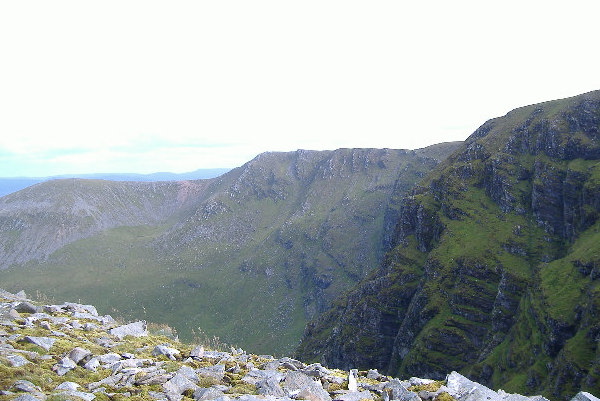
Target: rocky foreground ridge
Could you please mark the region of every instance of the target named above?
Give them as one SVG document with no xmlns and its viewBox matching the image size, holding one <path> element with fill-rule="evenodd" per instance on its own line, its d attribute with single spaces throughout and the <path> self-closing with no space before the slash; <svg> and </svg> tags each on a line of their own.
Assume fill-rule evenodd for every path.
<svg viewBox="0 0 600 401">
<path fill-rule="evenodd" d="M 239 349 L 224 352 L 205 349 L 201 344 L 197 346 L 181 343 L 174 337 L 150 333 L 144 320 L 122 325 L 110 316 L 99 316 L 94 306 L 67 302 L 60 305 L 42 305 L 27 299 L 23 291 L 15 295 L 0 289 L 0 400 L 36 401 L 81 400 L 119 400 L 123 399 L 180 401 L 185 399 L 226 401 L 291 400 L 330 401 L 392 400 L 411 401 L 430 400 L 437 401 L 545 401 L 543 396 L 530 397 L 491 390 L 455 372 L 450 373 L 444 381 L 413 378 L 403 380 L 382 375 L 375 370 L 366 371 L 329 369 L 318 363 L 307 365 L 295 359 L 253 355 Z M 572 399 L 576 401 L 598 401 L 597 397 L 581 391 Z"/>
</svg>

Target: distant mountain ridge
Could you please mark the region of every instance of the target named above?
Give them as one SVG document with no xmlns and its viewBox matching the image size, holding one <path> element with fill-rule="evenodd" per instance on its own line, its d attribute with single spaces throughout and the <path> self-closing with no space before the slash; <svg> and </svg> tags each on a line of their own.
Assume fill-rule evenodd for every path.
<svg viewBox="0 0 600 401">
<path fill-rule="evenodd" d="M 394 232 L 389 241 L 390 249 L 382 266 L 346 295 L 334 301 L 332 308 L 308 325 L 297 356 L 305 360 L 317 360 L 336 367 L 354 367 L 375 366 L 390 374 L 441 378 L 449 366 L 488 386 L 526 394 L 542 392 L 546 397 L 568 398 L 582 387 L 595 392 L 600 389 L 600 288 L 598 283 L 600 260 L 600 90 L 574 97 L 523 107 L 485 123 L 454 153 L 413 189 L 398 200 Z"/>
<path fill-rule="evenodd" d="M 118 173 L 79 174 L 42 177 L 0 177 L 0 197 L 39 183 L 57 179 L 74 178 L 95 179 L 115 181 L 147 182 L 162 181 L 172 181 L 193 180 L 214 178 L 225 173 L 231 169 L 219 168 L 212 169 L 201 169 L 185 173 L 177 173 L 161 172 L 148 174 Z"/>
<path fill-rule="evenodd" d="M 305 151 L 261 154 L 253 160 L 219 177 L 206 180 L 150 183 L 71 179 L 46 182 L 0 198 L 0 280 L 7 289 L 23 288 L 31 292 L 40 291 L 55 297 L 86 300 L 109 312 L 114 307 L 127 316 L 147 316 L 175 327 L 183 338 L 192 338 L 199 326 L 210 335 L 218 335 L 228 342 L 251 347 L 259 352 L 274 353 L 292 350 L 299 340 L 306 321 L 327 308 L 331 300 L 362 278 L 379 263 L 382 256 L 387 216 L 393 215 L 392 199 L 409 189 L 457 147 L 459 143 L 447 143 L 416 151 L 385 149 L 341 149 L 334 151 Z"/>
</svg>

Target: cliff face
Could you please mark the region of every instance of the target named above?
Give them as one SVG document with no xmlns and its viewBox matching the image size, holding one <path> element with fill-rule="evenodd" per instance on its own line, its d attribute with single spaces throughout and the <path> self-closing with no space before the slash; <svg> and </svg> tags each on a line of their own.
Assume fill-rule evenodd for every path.
<svg viewBox="0 0 600 401">
<path fill-rule="evenodd" d="M 308 325 L 298 354 L 305 358 L 320 359 L 334 366 L 349 367 L 376 366 L 391 373 L 439 378 L 451 366 L 488 385 L 527 393 L 542 392 L 550 396 L 572 395 L 578 386 L 595 390 L 599 389 L 600 369 L 597 344 L 600 331 L 598 281 L 600 242 L 598 215 L 600 208 L 600 92 L 596 91 L 573 98 L 524 107 L 487 122 L 466 141 L 462 148 L 445 161 L 416 189 L 400 201 L 394 235 L 390 237 L 391 248 L 382 266 L 357 288 L 341 299 L 318 321 Z"/>
</svg>

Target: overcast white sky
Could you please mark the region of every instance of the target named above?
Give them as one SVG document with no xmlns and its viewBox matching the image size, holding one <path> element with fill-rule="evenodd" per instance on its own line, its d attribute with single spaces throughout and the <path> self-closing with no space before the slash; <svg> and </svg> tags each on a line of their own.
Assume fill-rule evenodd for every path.
<svg viewBox="0 0 600 401">
<path fill-rule="evenodd" d="M 0 3 L 0 176 L 43 176 L 63 173 L 189 171 L 201 168 L 240 166 L 261 152 L 350 147 L 417 148 L 444 141 L 463 140 L 488 119 L 502 115 L 516 107 L 600 89 L 600 53 L 598 49 L 600 5 L 598 1 L 360 1 L 260 0 L 226 1 L 4 1 Z"/>
</svg>

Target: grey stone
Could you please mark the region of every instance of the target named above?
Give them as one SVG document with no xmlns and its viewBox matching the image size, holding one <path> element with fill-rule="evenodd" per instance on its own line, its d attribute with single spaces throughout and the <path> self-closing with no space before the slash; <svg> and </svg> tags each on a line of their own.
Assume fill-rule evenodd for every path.
<svg viewBox="0 0 600 401">
<path fill-rule="evenodd" d="M 7 358 L 10 364 L 14 367 L 20 367 L 30 363 L 30 361 L 24 357 L 20 355 L 8 355 Z"/>
<path fill-rule="evenodd" d="M 76 312 L 83 313 L 88 313 L 95 317 L 98 317 L 98 313 L 96 309 L 93 305 L 85 305 L 76 303 L 66 302 L 61 306 L 61 307 L 71 312 L 76 313 Z"/>
<path fill-rule="evenodd" d="M 114 353 L 107 353 L 109 354 L 100 355 L 96 357 L 101 364 L 107 364 L 111 365 L 116 362 L 120 361 L 122 359 L 121 355 Z"/>
<path fill-rule="evenodd" d="M 67 357 L 64 357 L 56 364 L 52 367 L 52 370 L 56 372 L 58 376 L 62 376 L 64 375 L 71 370 L 76 369 L 77 365 L 74 361 Z"/>
<path fill-rule="evenodd" d="M 87 370 L 89 370 L 95 372 L 97 371 L 98 367 L 100 367 L 100 363 L 98 359 L 99 358 L 92 358 L 82 366 Z"/>
<path fill-rule="evenodd" d="M 114 336 L 121 340 L 127 336 L 140 337 L 148 335 L 146 321 L 140 321 L 132 323 L 125 325 L 119 326 L 115 328 L 109 330 L 109 333 Z"/>
<path fill-rule="evenodd" d="M 383 375 L 379 373 L 377 369 L 369 369 L 367 373 L 367 378 L 373 380 L 382 380 L 387 378 Z"/>
<path fill-rule="evenodd" d="M 181 366 L 179 370 L 176 373 L 184 376 L 190 380 L 195 383 L 198 383 L 199 379 L 197 374 L 195 370 L 192 368 L 188 366 Z"/>
<path fill-rule="evenodd" d="M 284 358 L 279 359 L 279 362 L 283 365 L 281 366 L 286 365 L 292 366 L 296 369 L 289 369 L 292 370 L 302 369 L 306 368 L 306 364 L 302 362 L 288 357 L 284 357 Z"/>
<path fill-rule="evenodd" d="M 171 393 L 180 395 L 181 394 L 188 390 L 196 391 L 199 387 L 185 376 L 177 373 L 174 377 L 162 385 L 166 393 Z"/>
<path fill-rule="evenodd" d="M 392 379 L 383 386 L 384 394 L 388 394 L 390 400 L 409 401 L 421 401 L 417 393 L 407 390 L 398 379 Z"/>
<path fill-rule="evenodd" d="M 536 398 L 536 401 L 543 401 L 538 399 L 537 397 L 539 397 L 544 398 L 540 396 L 539 396 L 529 397 L 518 394 L 513 394 L 507 393 L 501 389 L 497 391 L 498 397 L 498 399 L 504 401 L 532 401 Z"/>
<path fill-rule="evenodd" d="M 105 348 L 110 348 L 115 346 L 116 344 L 113 340 L 107 337 L 100 337 L 95 339 L 96 344 L 97 344 Z"/>
<path fill-rule="evenodd" d="M 101 321 L 101 317 L 100 319 L 97 315 L 93 315 L 87 312 L 74 312 L 71 316 L 75 319 L 85 319 L 90 320 Z"/>
<path fill-rule="evenodd" d="M 137 385 L 161 385 L 165 383 L 170 380 L 174 376 L 171 374 L 167 374 L 163 371 L 157 371 L 155 372 L 150 372 L 146 374 L 136 378 L 135 383 Z"/>
<path fill-rule="evenodd" d="M 196 370 L 196 372 L 199 376 L 206 377 L 210 377 L 214 378 L 219 381 L 222 381 L 224 377 L 225 373 L 225 365 L 217 364 L 219 365 L 216 365 L 204 368 L 200 368 Z"/>
<path fill-rule="evenodd" d="M 45 399 L 41 393 L 38 398 L 30 394 L 23 394 L 13 399 L 12 401 L 39 401 Z"/>
<path fill-rule="evenodd" d="M 92 352 L 86 349 L 79 347 L 75 348 L 69 352 L 68 356 L 71 360 L 77 364 L 84 364 L 91 359 L 92 353 Z"/>
<path fill-rule="evenodd" d="M 77 391 L 80 386 L 79 384 L 72 382 L 67 382 L 69 381 L 61 383 L 57 386 L 56 386 L 55 390 Z"/>
<path fill-rule="evenodd" d="M 268 396 L 281 397 L 285 397 L 287 394 L 280 385 L 278 380 L 272 377 L 261 381 L 256 384 L 258 394 Z"/>
<path fill-rule="evenodd" d="M 342 384 L 347 380 L 342 377 L 337 376 L 333 375 L 326 375 L 328 376 L 324 376 L 323 379 L 324 380 L 329 383 L 339 384 L 340 385 Z"/>
<path fill-rule="evenodd" d="M 8 317 L 14 320 L 21 318 L 21 314 L 20 316 L 19 312 L 14 309 L 10 309 L 8 313 Z"/>
<path fill-rule="evenodd" d="M 316 363 L 309 365 L 302 369 L 302 372 L 306 374 L 307 375 L 317 377 L 321 377 L 332 374 L 332 371 L 324 367 L 319 363 Z"/>
<path fill-rule="evenodd" d="M 156 400 L 167 401 L 168 399 L 165 393 L 162 392 L 150 391 L 149 390 L 148 395 Z"/>
<path fill-rule="evenodd" d="M 331 398 L 328 392 L 324 390 L 320 381 L 318 382 L 305 374 L 298 371 L 287 372 L 283 385 L 288 391 L 288 393 L 298 399 L 307 399 L 311 401 L 331 401 Z"/>
<path fill-rule="evenodd" d="M 215 388 L 210 387 L 212 388 L 200 388 L 195 391 L 193 395 L 194 400 L 199 401 L 203 401 L 212 400 L 216 399 L 220 397 L 224 397 L 225 395 L 223 392 Z"/>
<path fill-rule="evenodd" d="M 44 329 L 51 331 L 52 329 L 49 322 L 45 321 L 41 322 L 39 326 Z"/>
<path fill-rule="evenodd" d="M 41 393 L 41 388 L 26 380 L 18 380 L 13 384 L 12 388 L 13 390 L 18 391 L 30 393 Z"/>
<path fill-rule="evenodd" d="M 435 382 L 435 380 L 429 379 L 424 379 L 415 377 L 411 377 L 408 381 L 408 385 L 410 386 L 414 386 L 425 385 L 430 384 Z"/>
<path fill-rule="evenodd" d="M 190 357 L 199 358 L 203 358 L 204 356 L 204 347 L 202 346 L 196 346 L 192 351 L 191 350 Z"/>
<path fill-rule="evenodd" d="M 372 394 L 368 391 L 350 391 L 348 392 L 343 394 L 337 395 L 334 399 L 334 400 L 345 401 L 359 401 L 363 399 L 374 399 Z"/>
<path fill-rule="evenodd" d="M 81 329 L 83 327 L 79 321 L 77 320 L 71 320 L 71 321 L 67 323 L 71 328 L 76 329 Z"/>
<path fill-rule="evenodd" d="M 39 346 L 47 351 L 49 351 L 51 347 L 52 347 L 56 340 L 52 338 L 46 337 L 25 336 L 22 340 L 19 341 L 31 343 L 35 345 Z"/>
<path fill-rule="evenodd" d="M 97 397 L 94 394 L 85 392 L 77 391 L 65 391 L 60 393 L 56 394 L 58 396 L 77 397 L 82 399 L 86 401 L 91 401 Z"/>
<path fill-rule="evenodd" d="M 241 379 L 250 384 L 256 385 L 263 380 L 272 379 L 278 382 L 280 382 L 285 379 L 285 373 L 275 370 L 266 370 L 252 369 Z"/>
<path fill-rule="evenodd" d="M 39 308 L 29 302 L 25 301 L 18 304 L 15 308 L 16 311 L 22 313 L 35 313 L 39 311 Z"/>
<path fill-rule="evenodd" d="M 572 401 L 600 401 L 600 399 L 591 394 L 587 392 L 581 392 L 577 393 L 571 400 Z"/>
<path fill-rule="evenodd" d="M 163 355 L 167 357 L 172 360 L 176 360 L 176 356 L 180 356 L 180 351 L 174 348 L 169 347 L 165 345 L 157 345 L 152 352 L 153 357 L 154 356 L 158 356 Z"/>
<path fill-rule="evenodd" d="M 228 352 L 212 351 L 206 351 L 205 349 L 204 353 L 203 358 L 216 359 L 218 360 L 231 357 L 231 354 L 227 353 Z"/>
<path fill-rule="evenodd" d="M 499 400 L 500 398 L 496 392 L 480 384 L 470 380 L 456 372 L 452 372 L 447 377 L 446 382 L 447 392 L 456 399 L 462 401 L 494 400 Z"/>
</svg>

